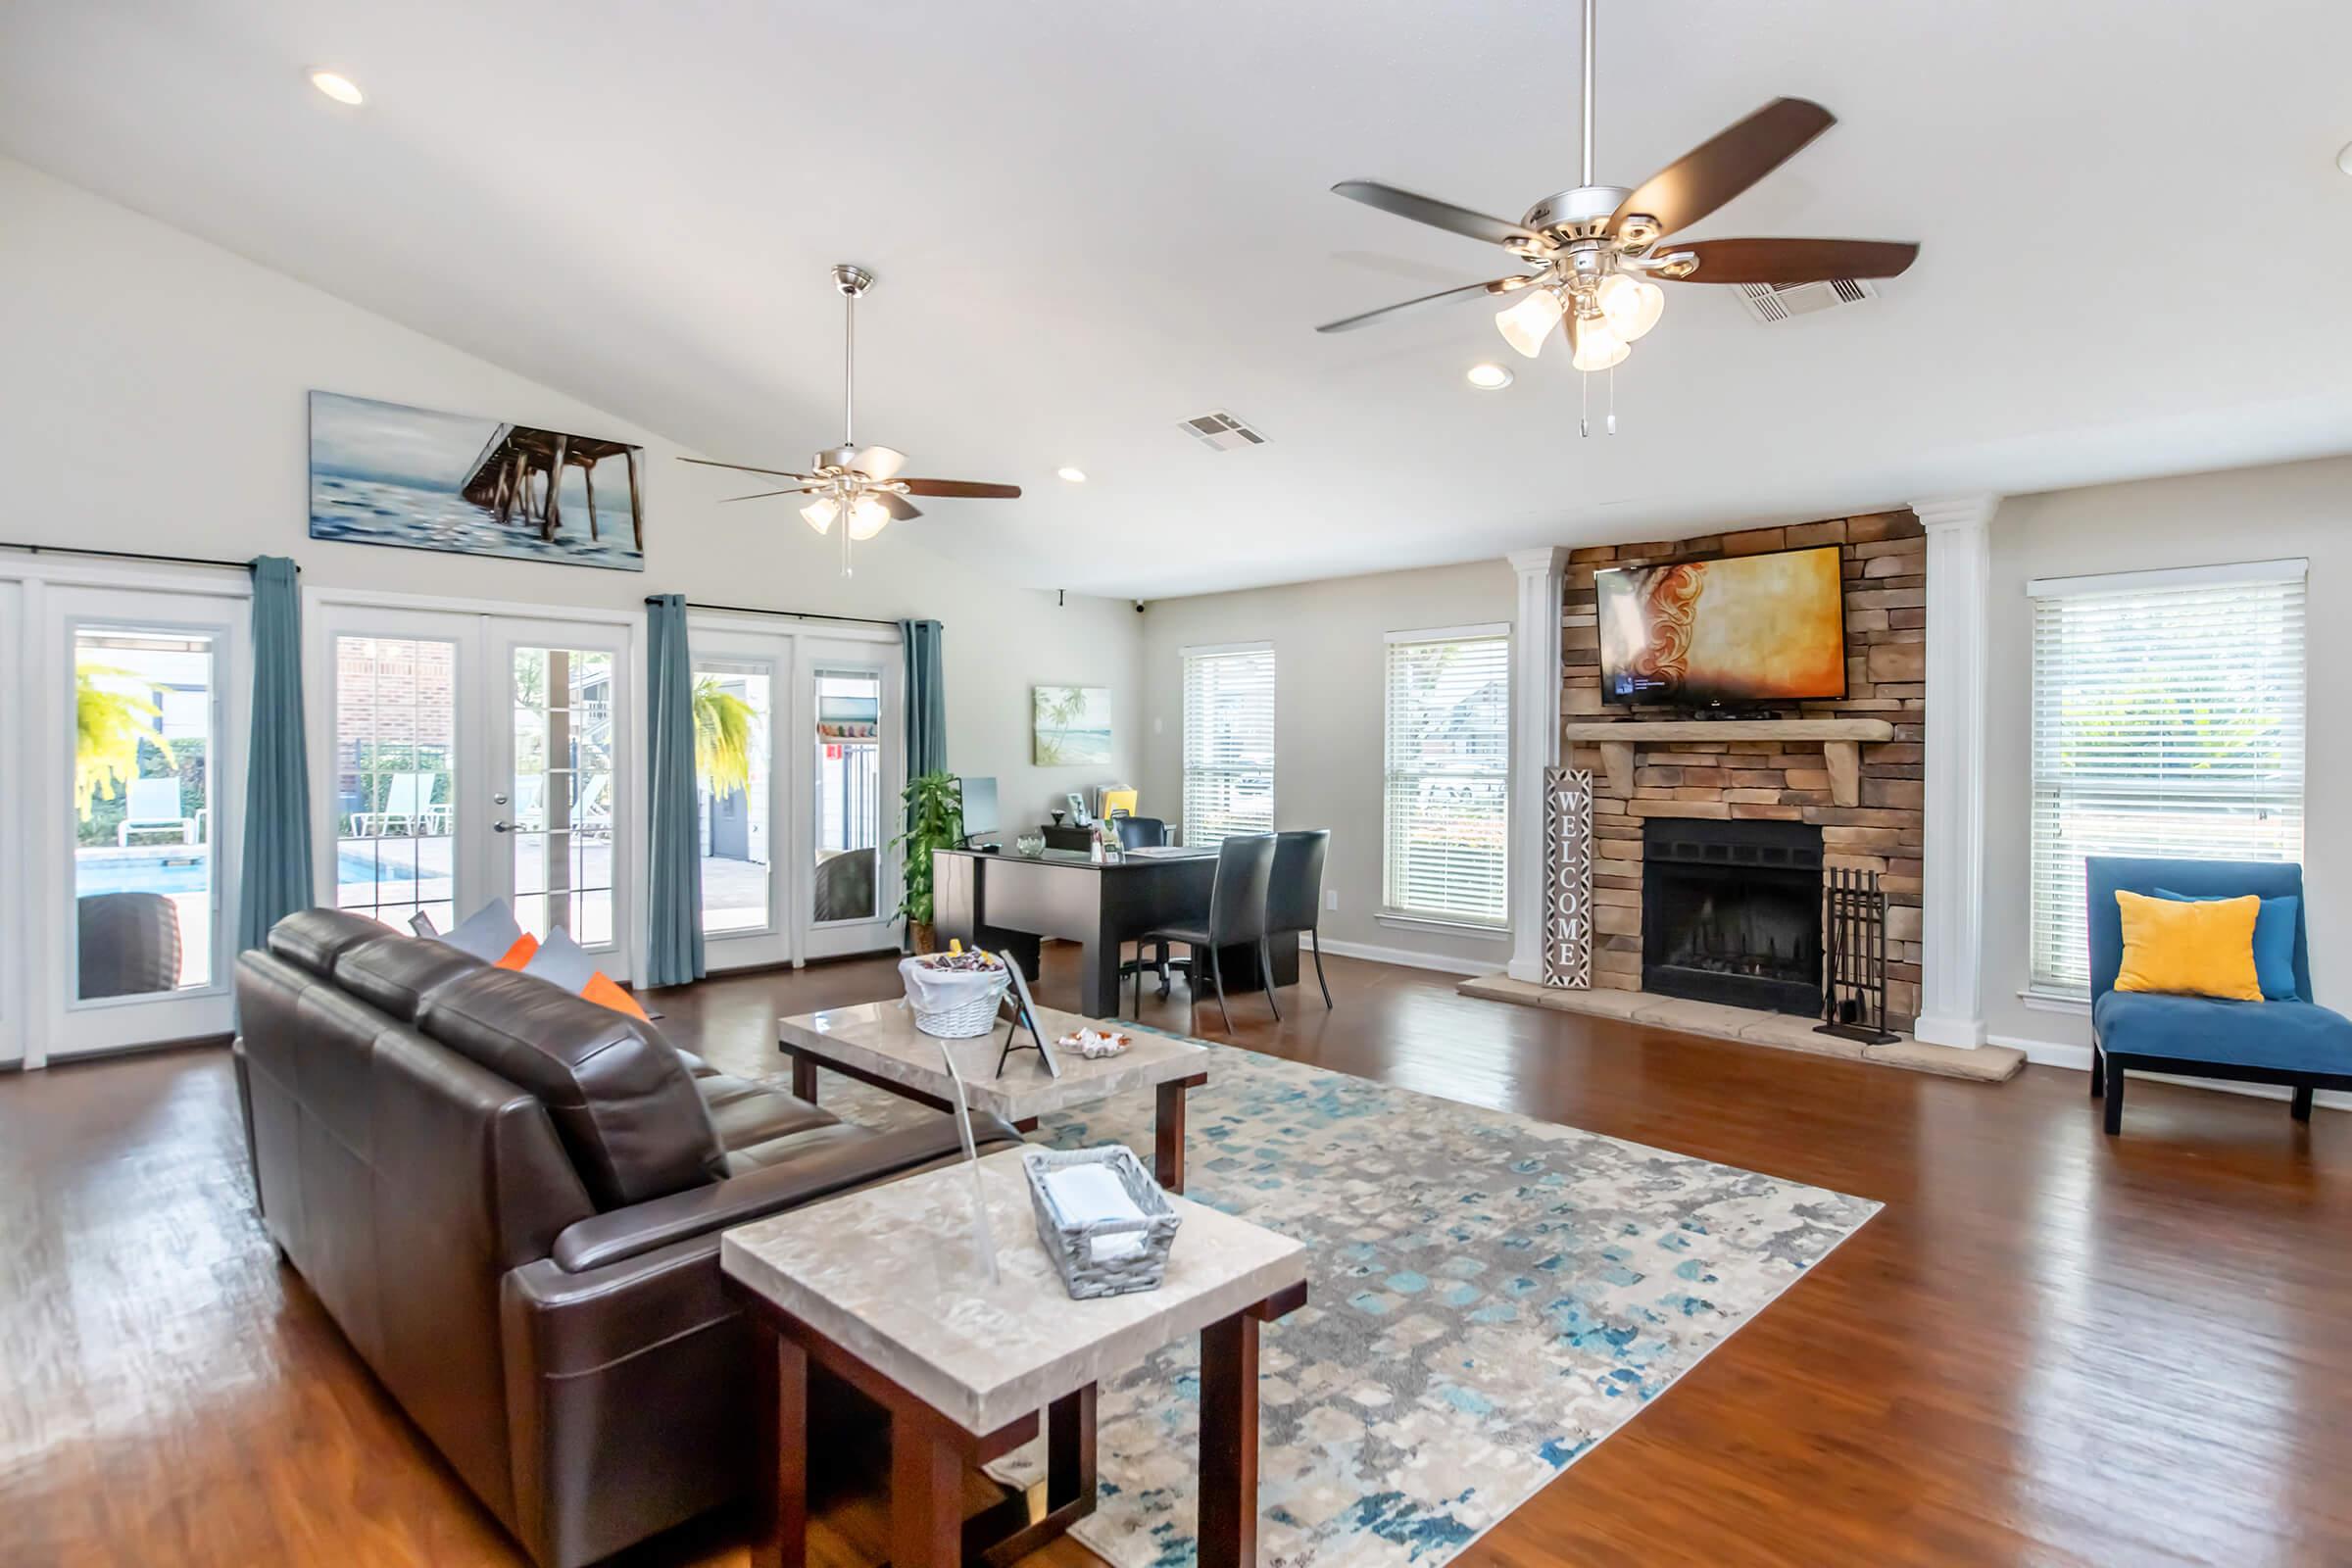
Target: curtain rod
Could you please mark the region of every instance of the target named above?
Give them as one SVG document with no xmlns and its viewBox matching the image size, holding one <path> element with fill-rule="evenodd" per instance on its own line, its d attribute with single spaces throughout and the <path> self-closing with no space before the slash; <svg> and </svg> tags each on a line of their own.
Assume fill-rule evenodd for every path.
<svg viewBox="0 0 2352 1568">
<path fill-rule="evenodd" d="M 685 608 L 711 612 L 869 624 L 897 629 L 900 623 L 896 620 L 831 613 L 715 604 L 688 600 Z M 648 596 L 645 603 L 657 604 L 662 596 Z"/>
<path fill-rule="evenodd" d="M 36 544 L 0 541 L 0 549 L 24 551 L 35 555 L 46 553 L 166 564 L 220 567 L 244 571 L 251 570 L 252 562 L 142 552 L 109 550 L 50 544 Z"/>
</svg>

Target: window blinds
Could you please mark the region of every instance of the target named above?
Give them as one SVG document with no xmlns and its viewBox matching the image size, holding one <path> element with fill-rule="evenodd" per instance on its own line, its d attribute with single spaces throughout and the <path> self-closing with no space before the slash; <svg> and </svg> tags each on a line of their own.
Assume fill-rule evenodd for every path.
<svg viewBox="0 0 2352 1568">
<path fill-rule="evenodd" d="M 2031 982 L 2035 989 L 2086 995 L 2085 856 L 2299 860 L 2302 848 L 2305 700 L 2305 588 L 2302 562 L 2181 572 L 2154 572 L 2033 584 Z"/>
<path fill-rule="evenodd" d="M 1274 819 L 1275 744 L 1274 739 L 1275 657 L 1270 645 L 1186 650 L 1184 654 L 1184 840 L 1189 847 L 1213 847 L 1229 834 L 1272 831 Z"/>
<path fill-rule="evenodd" d="M 1501 926 L 1507 919 L 1505 817 L 1509 746 L 1508 641 L 1504 634 L 1392 634 L 1387 653 L 1384 904 L 1390 912 L 1456 922 Z"/>
</svg>

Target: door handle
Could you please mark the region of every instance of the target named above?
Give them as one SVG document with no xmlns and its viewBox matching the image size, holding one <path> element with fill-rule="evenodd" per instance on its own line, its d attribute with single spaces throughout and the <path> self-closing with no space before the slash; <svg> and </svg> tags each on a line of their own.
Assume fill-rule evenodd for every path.
<svg viewBox="0 0 2352 1568">
<path fill-rule="evenodd" d="M 503 834 L 517 830 L 522 824 L 509 822 L 504 820 L 496 820 L 491 825 L 493 831 Z"/>
</svg>

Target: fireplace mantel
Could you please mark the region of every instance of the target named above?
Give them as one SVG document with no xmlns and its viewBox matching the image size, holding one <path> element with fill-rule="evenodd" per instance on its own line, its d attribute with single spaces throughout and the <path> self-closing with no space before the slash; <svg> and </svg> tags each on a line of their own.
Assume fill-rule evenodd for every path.
<svg viewBox="0 0 2352 1568">
<path fill-rule="evenodd" d="M 1889 721 L 1876 718 L 1825 717 L 1783 719 L 1568 721 L 1561 727 L 1564 742 L 1597 745 L 1614 793 L 1629 798 L 1633 792 L 1636 748 L 1700 741 L 1753 741 L 1821 745 L 1830 778 L 1834 805 L 1857 807 L 1860 797 L 1859 744 L 1892 740 L 1894 728 Z"/>
</svg>

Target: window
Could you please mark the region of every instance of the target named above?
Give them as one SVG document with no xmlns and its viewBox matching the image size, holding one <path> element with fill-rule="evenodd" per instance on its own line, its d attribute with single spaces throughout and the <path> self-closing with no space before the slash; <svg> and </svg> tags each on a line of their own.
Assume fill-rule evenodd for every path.
<svg viewBox="0 0 2352 1568">
<path fill-rule="evenodd" d="M 1502 626 L 1391 633 L 1387 648 L 1383 906 L 1388 912 L 1442 921 L 1500 927 L 1507 919 L 1505 824 L 1509 745 L 1508 638 Z"/>
<path fill-rule="evenodd" d="M 2305 682 L 2305 564 L 2288 562 L 2032 582 L 2034 696 L 2032 757 L 2031 988 L 2081 996 L 2087 988 L 2084 858 L 2092 855 L 2295 860 L 2302 851 Z"/>
<path fill-rule="evenodd" d="M 1187 649 L 1184 653 L 1184 765 L 1183 833 L 1188 847 L 1213 847 L 1230 834 L 1272 831 L 1274 820 L 1275 748 L 1274 737 L 1275 657 L 1270 644 Z"/>
</svg>

